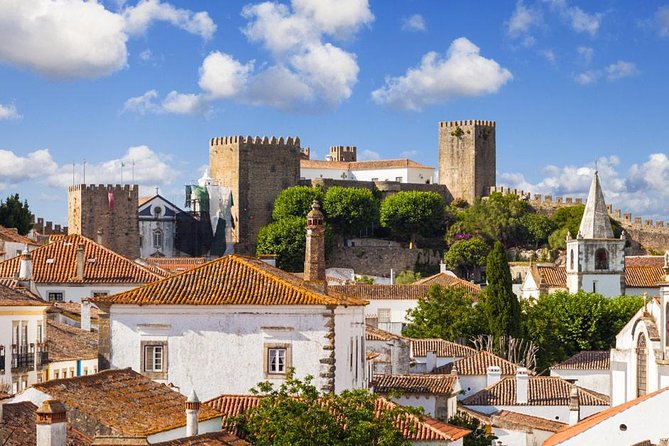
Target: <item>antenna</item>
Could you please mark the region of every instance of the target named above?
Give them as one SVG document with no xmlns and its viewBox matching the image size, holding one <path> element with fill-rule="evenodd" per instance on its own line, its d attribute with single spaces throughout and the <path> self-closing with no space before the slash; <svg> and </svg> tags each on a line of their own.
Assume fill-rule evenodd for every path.
<svg viewBox="0 0 669 446">
<path fill-rule="evenodd" d="M 132 184 L 136 183 L 135 182 L 135 162 L 133 158 L 132 163 Z"/>
</svg>

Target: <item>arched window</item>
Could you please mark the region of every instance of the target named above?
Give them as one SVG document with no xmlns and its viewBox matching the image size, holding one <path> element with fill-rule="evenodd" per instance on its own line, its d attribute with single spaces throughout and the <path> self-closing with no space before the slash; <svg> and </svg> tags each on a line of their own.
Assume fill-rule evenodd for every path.
<svg viewBox="0 0 669 446">
<path fill-rule="evenodd" d="M 570 270 L 573 270 L 574 268 L 574 251 L 572 248 L 570 251 Z"/>
<path fill-rule="evenodd" d="M 159 249 L 161 249 L 163 245 L 163 234 L 161 230 L 157 229 L 153 231 L 153 242 L 154 248 Z"/>
<path fill-rule="evenodd" d="M 637 398 L 646 394 L 647 361 L 647 352 L 645 336 L 642 332 L 638 338 L 636 351 L 637 357 L 637 365 L 636 369 L 637 374 L 636 378 L 637 386 Z"/>
<path fill-rule="evenodd" d="M 595 270 L 605 270 L 609 269 L 608 263 L 608 254 L 605 248 L 598 248 L 595 253 Z"/>
</svg>

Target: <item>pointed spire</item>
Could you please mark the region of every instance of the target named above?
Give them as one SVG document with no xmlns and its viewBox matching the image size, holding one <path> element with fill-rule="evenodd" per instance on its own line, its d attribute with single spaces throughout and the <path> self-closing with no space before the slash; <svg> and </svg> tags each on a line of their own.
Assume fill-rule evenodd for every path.
<svg viewBox="0 0 669 446">
<path fill-rule="evenodd" d="M 580 226 L 579 231 L 583 238 L 588 239 L 610 239 L 614 237 L 606 204 L 604 198 L 597 171 L 594 171 L 593 177 L 583 216 Z"/>
</svg>

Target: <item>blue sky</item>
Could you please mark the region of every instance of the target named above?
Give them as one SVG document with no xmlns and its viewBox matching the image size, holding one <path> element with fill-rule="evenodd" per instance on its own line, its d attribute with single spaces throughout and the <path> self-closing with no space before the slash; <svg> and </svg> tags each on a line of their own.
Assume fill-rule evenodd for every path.
<svg viewBox="0 0 669 446">
<path fill-rule="evenodd" d="M 363 159 L 407 157 L 436 167 L 438 121 L 478 119 L 497 121 L 497 183 L 539 193 L 580 197 L 587 192 L 593 167 L 599 169 L 608 202 L 642 217 L 669 218 L 669 145 L 667 69 L 669 65 L 669 2 L 539 0 L 535 1 L 353 0 L 294 0 L 286 2 L 121 0 L 0 0 L 0 197 L 19 191 L 37 215 L 66 224 L 66 187 L 72 183 L 73 161 L 76 182 L 82 182 L 82 161 L 87 162 L 87 183 L 121 182 L 121 162 L 126 183 L 134 176 L 146 195 L 159 186 L 163 195 L 181 205 L 184 184 L 197 179 L 208 160 L 208 138 L 235 134 L 296 136 L 321 159 L 330 145 L 356 145 Z"/>
</svg>

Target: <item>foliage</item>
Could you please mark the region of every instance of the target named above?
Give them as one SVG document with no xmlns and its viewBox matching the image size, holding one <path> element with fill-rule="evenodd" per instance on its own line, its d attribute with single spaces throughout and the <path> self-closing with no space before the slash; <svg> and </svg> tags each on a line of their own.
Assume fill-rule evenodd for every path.
<svg viewBox="0 0 669 446">
<path fill-rule="evenodd" d="M 599 294 L 582 291 L 574 294 L 563 291 L 542 295 L 535 301 L 523 302 L 524 328 L 525 335 L 539 346 L 537 363 L 539 370 L 566 359 L 583 350 L 603 350 L 611 348 L 614 344 L 616 335 L 619 331 L 643 305 L 643 297 L 623 296 L 615 298 L 607 298 Z"/>
<path fill-rule="evenodd" d="M 256 446 L 350 446 L 359 445 L 404 446 L 410 444 L 399 429 L 395 428 L 395 420 L 420 413 L 415 409 L 400 406 L 375 414 L 375 403 L 378 396 L 366 390 L 360 389 L 343 391 L 339 394 L 329 393 L 321 395 L 312 383 L 312 377 L 308 376 L 303 380 L 295 379 L 292 370 L 286 380 L 277 388 L 270 382 L 259 383 L 252 391 L 262 397 L 258 406 L 250 409 L 233 420 L 246 435 L 248 440 Z"/>
<path fill-rule="evenodd" d="M 492 440 L 496 439 L 497 437 L 489 433 L 484 426 L 481 426 L 479 420 L 474 418 L 470 418 L 459 415 L 455 415 L 448 420 L 450 424 L 472 430 L 472 433 L 464 437 L 463 446 L 488 446 L 492 444 Z"/>
<path fill-rule="evenodd" d="M 444 256 L 444 262 L 449 269 L 454 270 L 462 270 L 466 279 L 470 278 L 475 269 L 481 268 L 485 264 L 487 256 L 490 251 L 489 247 L 481 238 L 475 237 L 473 238 L 459 240 L 452 244 Z"/>
<path fill-rule="evenodd" d="M 403 332 L 405 336 L 420 338 L 439 338 L 454 341 L 460 338 L 468 338 L 487 331 L 486 320 L 480 305 L 474 305 L 474 299 L 462 289 L 450 288 L 434 285 L 430 289 L 424 299 L 419 300 L 416 308 L 409 310 L 407 318 L 410 322 Z"/>
<path fill-rule="evenodd" d="M 422 278 L 422 273 L 408 270 L 402 272 L 396 276 L 395 280 L 395 284 L 411 284 Z"/>
<path fill-rule="evenodd" d="M 380 210 L 381 224 L 389 228 L 400 238 L 405 240 L 412 239 L 418 234 L 427 237 L 432 237 L 437 235 L 441 232 L 445 217 L 446 206 L 443 198 L 435 192 L 404 191 L 388 197 L 382 201 Z"/>
<path fill-rule="evenodd" d="M 307 213 L 311 210 L 311 205 L 314 200 L 323 201 L 324 194 L 320 188 L 304 186 L 293 186 L 281 191 L 275 201 L 272 213 L 272 217 L 276 221 L 289 217 L 299 217 L 306 218 Z"/>
<path fill-rule="evenodd" d="M 548 238 L 549 246 L 553 249 L 562 249 L 566 248 L 566 239 L 567 233 L 569 230 L 567 227 L 555 230 Z"/>
<path fill-rule="evenodd" d="M 332 225 L 335 231 L 340 234 L 347 235 L 358 235 L 363 232 L 367 231 L 371 232 L 379 220 L 379 203 L 377 199 L 370 190 L 363 188 L 352 188 L 335 186 L 330 188 L 326 191 L 323 203 L 323 210 L 326 216 L 328 223 Z"/>
<path fill-rule="evenodd" d="M 304 262 L 304 256 L 306 244 L 306 218 L 302 217 L 288 217 L 272 223 L 261 228 L 258 235 L 256 250 L 258 254 L 276 254 L 277 267 L 292 272 L 298 272 L 303 270 Z"/>
<path fill-rule="evenodd" d="M 365 284 L 374 284 L 374 279 L 371 277 L 365 275 L 355 276 L 354 280 L 356 283 Z"/>
<path fill-rule="evenodd" d="M 10 228 L 16 228 L 21 235 L 26 235 L 32 227 L 33 215 L 29 209 L 29 205 L 25 199 L 22 203 L 18 193 L 13 195 L 8 196 L 6 200 L 0 202 L 0 225 Z"/>
<path fill-rule="evenodd" d="M 575 206 L 562 207 L 556 210 L 552 215 L 551 219 L 555 226 L 555 231 L 567 229 L 573 238 L 577 236 L 582 218 L 585 209 L 585 205 L 580 204 Z M 622 228 L 619 222 L 612 218 L 610 220 L 614 236 L 619 238 L 622 232 Z M 563 242 L 566 235 L 566 231 L 563 231 L 564 235 Z"/>
<path fill-rule="evenodd" d="M 535 212 L 531 212 L 522 215 L 519 220 L 525 234 L 525 239 L 526 243 L 534 244 L 535 248 L 547 243 L 549 235 L 555 230 L 555 223 L 547 216 L 541 213 Z"/>
<path fill-rule="evenodd" d="M 496 242 L 492 251 L 487 255 L 486 272 L 488 287 L 484 290 L 485 296 L 484 306 L 488 322 L 488 332 L 497 337 L 505 336 L 518 337 L 520 333 L 520 305 L 517 298 L 512 290 L 512 281 L 505 250 L 501 242 Z"/>
</svg>

